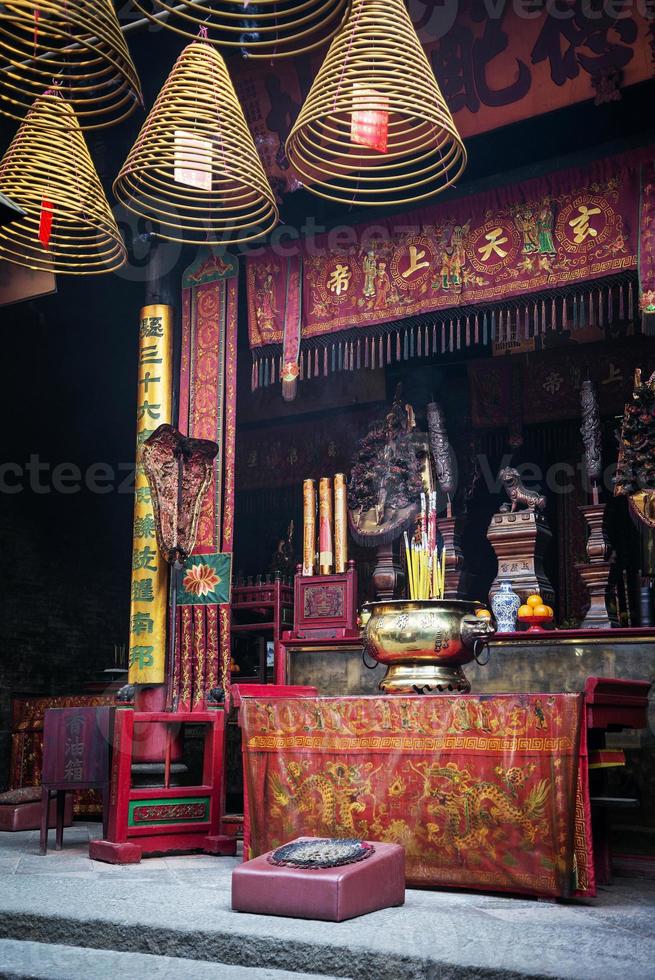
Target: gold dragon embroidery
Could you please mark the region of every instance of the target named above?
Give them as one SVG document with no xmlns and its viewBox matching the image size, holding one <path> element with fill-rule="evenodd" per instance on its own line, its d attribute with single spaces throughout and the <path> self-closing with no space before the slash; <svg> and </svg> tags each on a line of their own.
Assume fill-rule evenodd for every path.
<svg viewBox="0 0 655 980">
<path fill-rule="evenodd" d="M 432 843 L 462 853 L 485 844 L 491 827 L 503 819 L 519 826 L 526 841 L 534 844 L 538 831 L 537 822 L 543 817 L 544 807 L 551 790 L 546 780 L 541 780 L 529 792 L 523 804 L 519 803 L 516 791 L 525 781 L 531 770 L 528 766 L 525 771 L 513 769 L 498 773 L 508 787 L 507 791 L 494 783 L 483 781 L 476 782 L 469 772 L 452 763 L 442 767 L 424 763 L 419 766 L 410 765 L 423 779 L 423 793 L 421 798 L 427 801 L 427 810 L 435 819 L 426 824 L 427 836 Z"/>
<path fill-rule="evenodd" d="M 280 808 L 294 807 L 299 813 L 313 814 L 318 817 L 324 832 L 357 835 L 354 816 L 365 811 L 365 805 L 357 798 L 371 790 L 371 773 L 364 777 L 361 769 L 370 768 L 370 764 L 353 766 L 342 763 L 328 762 L 323 772 L 306 775 L 304 768 L 298 762 L 289 762 L 286 766 L 286 784 L 275 771 L 269 775 L 269 786 L 275 801 Z"/>
</svg>

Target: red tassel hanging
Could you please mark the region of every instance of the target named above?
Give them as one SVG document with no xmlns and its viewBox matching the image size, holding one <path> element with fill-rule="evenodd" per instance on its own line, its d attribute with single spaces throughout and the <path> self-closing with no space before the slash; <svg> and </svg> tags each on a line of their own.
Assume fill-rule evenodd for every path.
<svg viewBox="0 0 655 980">
<path fill-rule="evenodd" d="M 51 237 L 53 221 L 53 211 L 54 207 L 53 203 L 45 199 L 42 200 L 39 223 L 38 238 L 45 249 L 48 249 Z"/>
<path fill-rule="evenodd" d="M 474 323 L 474 340 L 476 345 L 479 344 L 480 339 L 479 324 L 479 317 L 476 312 Z"/>
<path fill-rule="evenodd" d="M 613 312 L 613 288 L 611 285 L 608 290 L 608 324 L 611 328 L 614 319 Z"/>
<path fill-rule="evenodd" d="M 378 366 L 381 368 L 384 364 L 384 353 L 383 338 L 381 334 L 379 341 L 379 349 Z"/>
<path fill-rule="evenodd" d="M 253 357 L 253 361 L 251 375 L 251 392 L 255 391 L 257 386 L 256 383 L 256 363 Z"/>
<path fill-rule="evenodd" d="M 371 362 L 370 366 L 372 370 L 376 370 L 376 345 L 375 338 L 372 338 L 371 345 Z"/>
<path fill-rule="evenodd" d="M 417 356 L 421 357 L 423 352 L 422 343 L 422 332 L 420 327 L 418 328 L 417 343 Z"/>
<path fill-rule="evenodd" d="M 537 301 L 534 306 L 533 313 L 533 326 L 532 328 L 534 337 L 538 336 L 540 331 L 539 318 L 539 304 Z"/>
<path fill-rule="evenodd" d="M 271 361 L 271 385 L 274 385 L 276 382 L 276 359 L 274 356 Z"/>
<path fill-rule="evenodd" d="M 432 330 L 432 351 L 433 355 L 437 353 L 437 322 L 434 320 Z"/>
<path fill-rule="evenodd" d="M 631 281 L 628 287 L 628 320 L 632 323 L 634 319 L 634 301 L 633 286 Z"/>
<path fill-rule="evenodd" d="M 456 323 L 456 349 L 460 351 L 461 345 L 461 320 L 458 316 Z"/>
<path fill-rule="evenodd" d="M 562 299 L 562 330 L 564 331 L 568 328 L 567 309 L 567 301 L 565 295 Z"/>
<path fill-rule="evenodd" d="M 305 361 L 304 354 L 301 354 L 299 361 L 299 378 L 301 381 L 304 380 L 305 374 Z"/>
<path fill-rule="evenodd" d="M 470 318 L 471 317 L 467 315 L 465 323 L 465 341 L 466 347 L 470 347 L 471 341 Z"/>
<path fill-rule="evenodd" d="M 589 311 L 589 326 L 593 328 L 595 327 L 595 317 L 593 297 L 593 291 L 590 291 L 588 295 Z"/>
<path fill-rule="evenodd" d="M 361 369 L 361 338 L 358 338 L 357 342 L 356 365 L 358 370 Z"/>
<path fill-rule="evenodd" d="M 546 330 L 546 307 L 545 300 L 542 300 L 541 313 L 541 317 L 540 332 L 545 334 Z"/>
<path fill-rule="evenodd" d="M 312 378 L 312 356 L 310 351 L 307 356 L 307 371 L 306 375 L 308 380 Z"/>
<path fill-rule="evenodd" d="M 319 373 L 319 352 L 318 347 L 315 349 L 314 364 L 314 377 L 318 377 Z"/>
<path fill-rule="evenodd" d="M 429 332 L 427 323 L 424 328 L 424 356 L 429 356 Z"/>
<path fill-rule="evenodd" d="M 445 321 L 441 321 L 441 353 L 444 354 L 446 349 L 446 325 Z"/>
<path fill-rule="evenodd" d="M 524 335 L 525 339 L 529 339 L 530 335 L 530 318 L 529 309 L 526 303 L 524 314 Z"/>
<path fill-rule="evenodd" d="M 599 287 L 598 292 L 598 324 L 601 329 L 604 328 L 605 323 L 605 319 L 604 298 L 602 288 Z"/>
<path fill-rule="evenodd" d="M 550 330 L 552 331 L 556 330 L 557 322 L 557 318 L 556 301 L 553 297 L 551 307 L 551 315 Z"/>
<path fill-rule="evenodd" d="M 619 288 L 619 318 L 622 323 L 625 319 L 625 285 L 621 284 Z"/>
<path fill-rule="evenodd" d="M 328 372 L 328 356 L 327 345 L 324 346 L 323 367 L 323 376 L 327 378 Z"/>
<path fill-rule="evenodd" d="M 369 338 L 365 336 L 364 341 L 364 368 L 368 370 L 369 364 Z"/>
<path fill-rule="evenodd" d="M 449 340 L 449 351 L 451 354 L 454 350 L 454 323 L 453 319 L 450 320 L 449 329 L 450 333 Z"/>
<path fill-rule="evenodd" d="M 498 340 L 501 344 L 505 339 L 504 333 L 503 318 L 503 312 L 501 308 L 498 313 Z"/>
<path fill-rule="evenodd" d="M 386 362 L 388 366 L 391 362 L 391 336 L 388 332 L 386 340 Z"/>
<path fill-rule="evenodd" d="M 396 333 L 396 360 L 398 363 L 401 359 L 401 350 L 400 333 L 398 330 Z"/>
</svg>

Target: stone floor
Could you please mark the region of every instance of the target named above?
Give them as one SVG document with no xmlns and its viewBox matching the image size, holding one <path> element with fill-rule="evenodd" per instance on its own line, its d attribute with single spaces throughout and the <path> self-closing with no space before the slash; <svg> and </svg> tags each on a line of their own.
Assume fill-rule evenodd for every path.
<svg viewBox="0 0 655 980">
<path fill-rule="evenodd" d="M 88 860 L 88 841 L 100 831 L 96 824 L 78 824 L 65 831 L 64 850 L 38 855 L 38 833 L 0 834 L 0 977 L 77 978 L 103 978 L 120 973 L 121 980 L 152 977 L 210 980 L 320 980 L 337 977 L 364 980 L 423 980 L 477 978 L 558 977 L 574 980 L 644 980 L 655 976 L 655 881 L 618 878 L 613 886 L 602 889 L 595 900 L 564 903 L 449 891 L 408 891 L 405 907 L 383 911 L 340 924 L 238 914 L 230 910 L 230 875 L 236 859 L 195 855 L 146 859 L 138 866 L 117 867 Z"/>
</svg>

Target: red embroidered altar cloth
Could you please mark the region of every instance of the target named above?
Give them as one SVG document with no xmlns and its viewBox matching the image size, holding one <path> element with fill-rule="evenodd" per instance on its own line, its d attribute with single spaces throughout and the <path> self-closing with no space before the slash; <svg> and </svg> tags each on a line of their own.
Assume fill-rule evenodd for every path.
<svg viewBox="0 0 655 980">
<path fill-rule="evenodd" d="M 256 856 L 299 836 L 358 837 L 402 844 L 406 850 L 407 882 L 415 886 L 446 886 L 553 896 L 569 895 L 574 887 L 574 833 L 583 697 L 577 694 L 433 697 L 373 697 L 242 700 L 241 717 L 250 832 L 250 856 Z"/>
</svg>

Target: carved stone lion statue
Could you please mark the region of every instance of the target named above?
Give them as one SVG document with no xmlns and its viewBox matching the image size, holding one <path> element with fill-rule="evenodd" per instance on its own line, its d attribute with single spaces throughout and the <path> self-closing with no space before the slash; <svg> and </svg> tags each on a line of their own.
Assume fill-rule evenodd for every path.
<svg viewBox="0 0 655 980">
<path fill-rule="evenodd" d="M 501 505 L 501 512 L 514 512 L 520 508 L 543 511 L 546 507 L 546 498 L 542 494 L 524 487 L 518 470 L 512 467 L 504 467 L 499 473 L 499 477 L 511 503 Z"/>
</svg>

